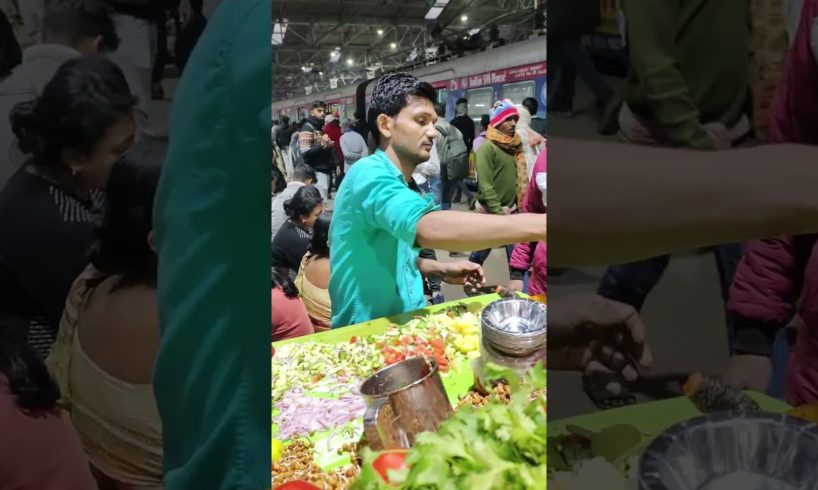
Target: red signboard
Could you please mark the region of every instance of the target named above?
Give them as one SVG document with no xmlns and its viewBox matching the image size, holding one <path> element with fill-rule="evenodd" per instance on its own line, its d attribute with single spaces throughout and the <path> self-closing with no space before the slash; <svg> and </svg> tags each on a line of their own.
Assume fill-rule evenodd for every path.
<svg viewBox="0 0 818 490">
<path fill-rule="evenodd" d="M 453 79 L 449 81 L 449 90 L 462 90 L 481 87 L 499 83 L 502 84 L 528 80 L 546 74 L 546 62 L 511 68 L 475 75 Z"/>
</svg>

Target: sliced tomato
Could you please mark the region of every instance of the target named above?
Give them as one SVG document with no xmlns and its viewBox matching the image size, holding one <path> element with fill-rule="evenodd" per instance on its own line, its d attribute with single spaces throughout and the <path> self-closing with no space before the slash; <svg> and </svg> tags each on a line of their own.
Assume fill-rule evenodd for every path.
<svg viewBox="0 0 818 490">
<path fill-rule="evenodd" d="M 308 482 L 301 480 L 297 480 L 295 481 L 288 482 L 281 485 L 277 486 L 275 490 L 320 490 L 318 487 Z"/>
<path fill-rule="evenodd" d="M 356 336 L 352 336 L 349 340 L 350 345 L 351 344 L 355 344 L 357 342 L 358 338 Z"/>
<path fill-rule="evenodd" d="M 373 467 L 385 482 L 390 483 L 388 477 L 388 470 L 399 470 L 408 468 L 405 462 L 407 451 L 404 450 L 400 451 L 393 451 L 385 452 L 376 458 L 373 463 Z"/>
</svg>

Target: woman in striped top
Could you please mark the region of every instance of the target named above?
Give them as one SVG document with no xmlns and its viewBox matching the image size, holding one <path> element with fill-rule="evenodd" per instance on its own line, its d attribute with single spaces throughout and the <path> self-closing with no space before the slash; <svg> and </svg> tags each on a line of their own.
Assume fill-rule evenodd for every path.
<svg viewBox="0 0 818 490">
<path fill-rule="evenodd" d="M 85 56 L 69 61 L 61 67 L 36 100 L 20 104 L 13 109 L 10 117 L 20 150 L 29 156 L 28 162 L 10 179 L 0 194 L 0 320 L 23 325 L 28 342 L 42 358 L 46 356 L 54 339 L 67 294 L 74 279 L 86 267 L 88 251 L 94 240 L 94 227 L 102 205 L 102 193 L 95 190 L 104 188 L 112 166 L 132 146 L 135 136 L 134 101 L 122 72 L 115 64 L 101 57 Z"/>
<path fill-rule="evenodd" d="M 284 209 L 288 219 L 277 233 L 272 242 L 272 267 L 277 268 L 287 269 L 293 279 L 299 271 L 302 260 L 310 246 L 313 225 L 317 219 L 323 212 L 323 201 L 319 190 L 314 186 L 304 186 L 297 191 L 292 199 L 284 203 Z"/>
</svg>

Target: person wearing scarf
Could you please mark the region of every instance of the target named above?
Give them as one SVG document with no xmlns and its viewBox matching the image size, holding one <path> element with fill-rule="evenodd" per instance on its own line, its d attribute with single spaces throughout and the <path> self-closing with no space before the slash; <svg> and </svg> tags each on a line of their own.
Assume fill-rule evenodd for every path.
<svg viewBox="0 0 818 490">
<path fill-rule="evenodd" d="M 490 112 L 490 121 L 486 136 L 486 141 L 480 147 L 476 155 L 476 171 L 479 176 L 477 201 L 475 205 L 477 212 L 501 215 L 516 213 L 518 204 L 522 203 L 529 184 L 527 167 L 521 139 L 515 132 L 520 113 L 510 100 L 504 99 L 495 103 Z M 470 261 L 482 264 L 490 253 L 490 249 L 471 253 Z M 511 245 L 507 247 L 507 253 L 510 258 L 514 247 Z"/>
<path fill-rule="evenodd" d="M 490 123 L 485 137 L 491 144 L 481 155 L 478 151 L 476 167 L 479 175 L 486 175 L 480 171 L 484 168 L 493 168 L 498 171 L 503 164 L 512 163 L 515 170 L 515 180 L 514 184 L 515 202 L 511 203 L 507 198 L 508 192 L 503 195 L 501 207 L 516 208 L 517 203 L 522 203 L 529 184 L 529 177 L 528 166 L 524 151 L 522 140 L 516 129 L 520 116 L 518 110 L 511 100 L 503 99 L 496 102 L 490 112 Z M 489 178 L 484 180 L 481 176 L 478 195 L 478 203 L 491 212 L 499 215 L 491 190 L 497 191 L 509 182 Z"/>
<path fill-rule="evenodd" d="M 516 127 L 516 132 L 520 137 L 523 144 L 523 150 L 525 157 L 527 168 L 527 176 L 530 180 L 536 162 L 538 157 L 545 147 L 545 138 L 531 128 L 532 115 L 524 105 L 516 105 L 519 113 L 519 120 Z"/>
</svg>

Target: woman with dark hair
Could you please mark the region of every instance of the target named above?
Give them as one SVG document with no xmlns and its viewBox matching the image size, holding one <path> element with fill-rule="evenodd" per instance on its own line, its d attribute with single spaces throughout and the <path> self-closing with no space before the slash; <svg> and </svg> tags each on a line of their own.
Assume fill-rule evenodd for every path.
<svg viewBox="0 0 818 490">
<path fill-rule="evenodd" d="M 76 433 L 69 423 L 60 417 L 58 405 L 59 391 L 39 356 L 27 345 L 25 336 L 20 334 L 23 330 L 4 323 L 0 328 L 0 432 L 2 440 L 0 447 L 0 487 L 24 490 L 84 490 L 97 488 Z"/>
<path fill-rule="evenodd" d="M 332 326 L 332 314 L 331 301 L 329 293 L 330 265 L 330 250 L 328 240 L 332 214 L 326 211 L 316 221 L 313 227 L 313 233 L 309 249 L 302 260 L 298 274 L 295 280 L 295 284 L 300 292 L 308 314 L 316 331 L 330 330 Z"/>
<path fill-rule="evenodd" d="M 167 143 L 143 138 L 135 149 L 114 167 L 107 188 L 107 203 L 102 223 L 97 232 L 97 242 L 91 253 L 91 263 L 75 281 L 66 302 L 56 343 L 46 362 L 60 388 L 62 405 L 76 428 L 101 488 L 121 490 L 162 488 L 162 430 L 152 386 L 153 368 L 160 338 L 157 298 L 157 257 L 153 246 L 152 215 L 154 198 Z"/>
<path fill-rule="evenodd" d="M 0 194 L 0 284 L 0 320 L 23 319 L 28 341 L 41 357 L 45 357 L 54 339 L 67 294 L 74 279 L 87 264 L 87 253 L 94 240 L 94 225 L 103 200 L 100 190 L 105 187 L 112 166 L 133 144 L 135 138 L 134 101 L 122 72 L 115 64 L 101 57 L 85 56 L 64 63 L 36 100 L 16 105 L 11 114 L 11 123 L 20 150 L 29 156 L 27 162 L 8 182 Z"/>
<path fill-rule="evenodd" d="M 292 278 L 299 270 L 301 261 L 310 246 L 312 235 L 313 224 L 323 211 L 323 201 L 319 190 L 313 185 L 301 187 L 291 199 L 284 204 L 284 209 L 288 219 L 277 233 L 272 242 L 272 267 L 288 269 Z"/>
<path fill-rule="evenodd" d="M 272 342 L 313 334 L 314 329 L 303 303 L 299 296 L 299 293 L 291 278 L 288 270 L 274 267 L 272 271 L 272 283 L 271 298 L 272 312 L 271 316 Z"/>
</svg>

